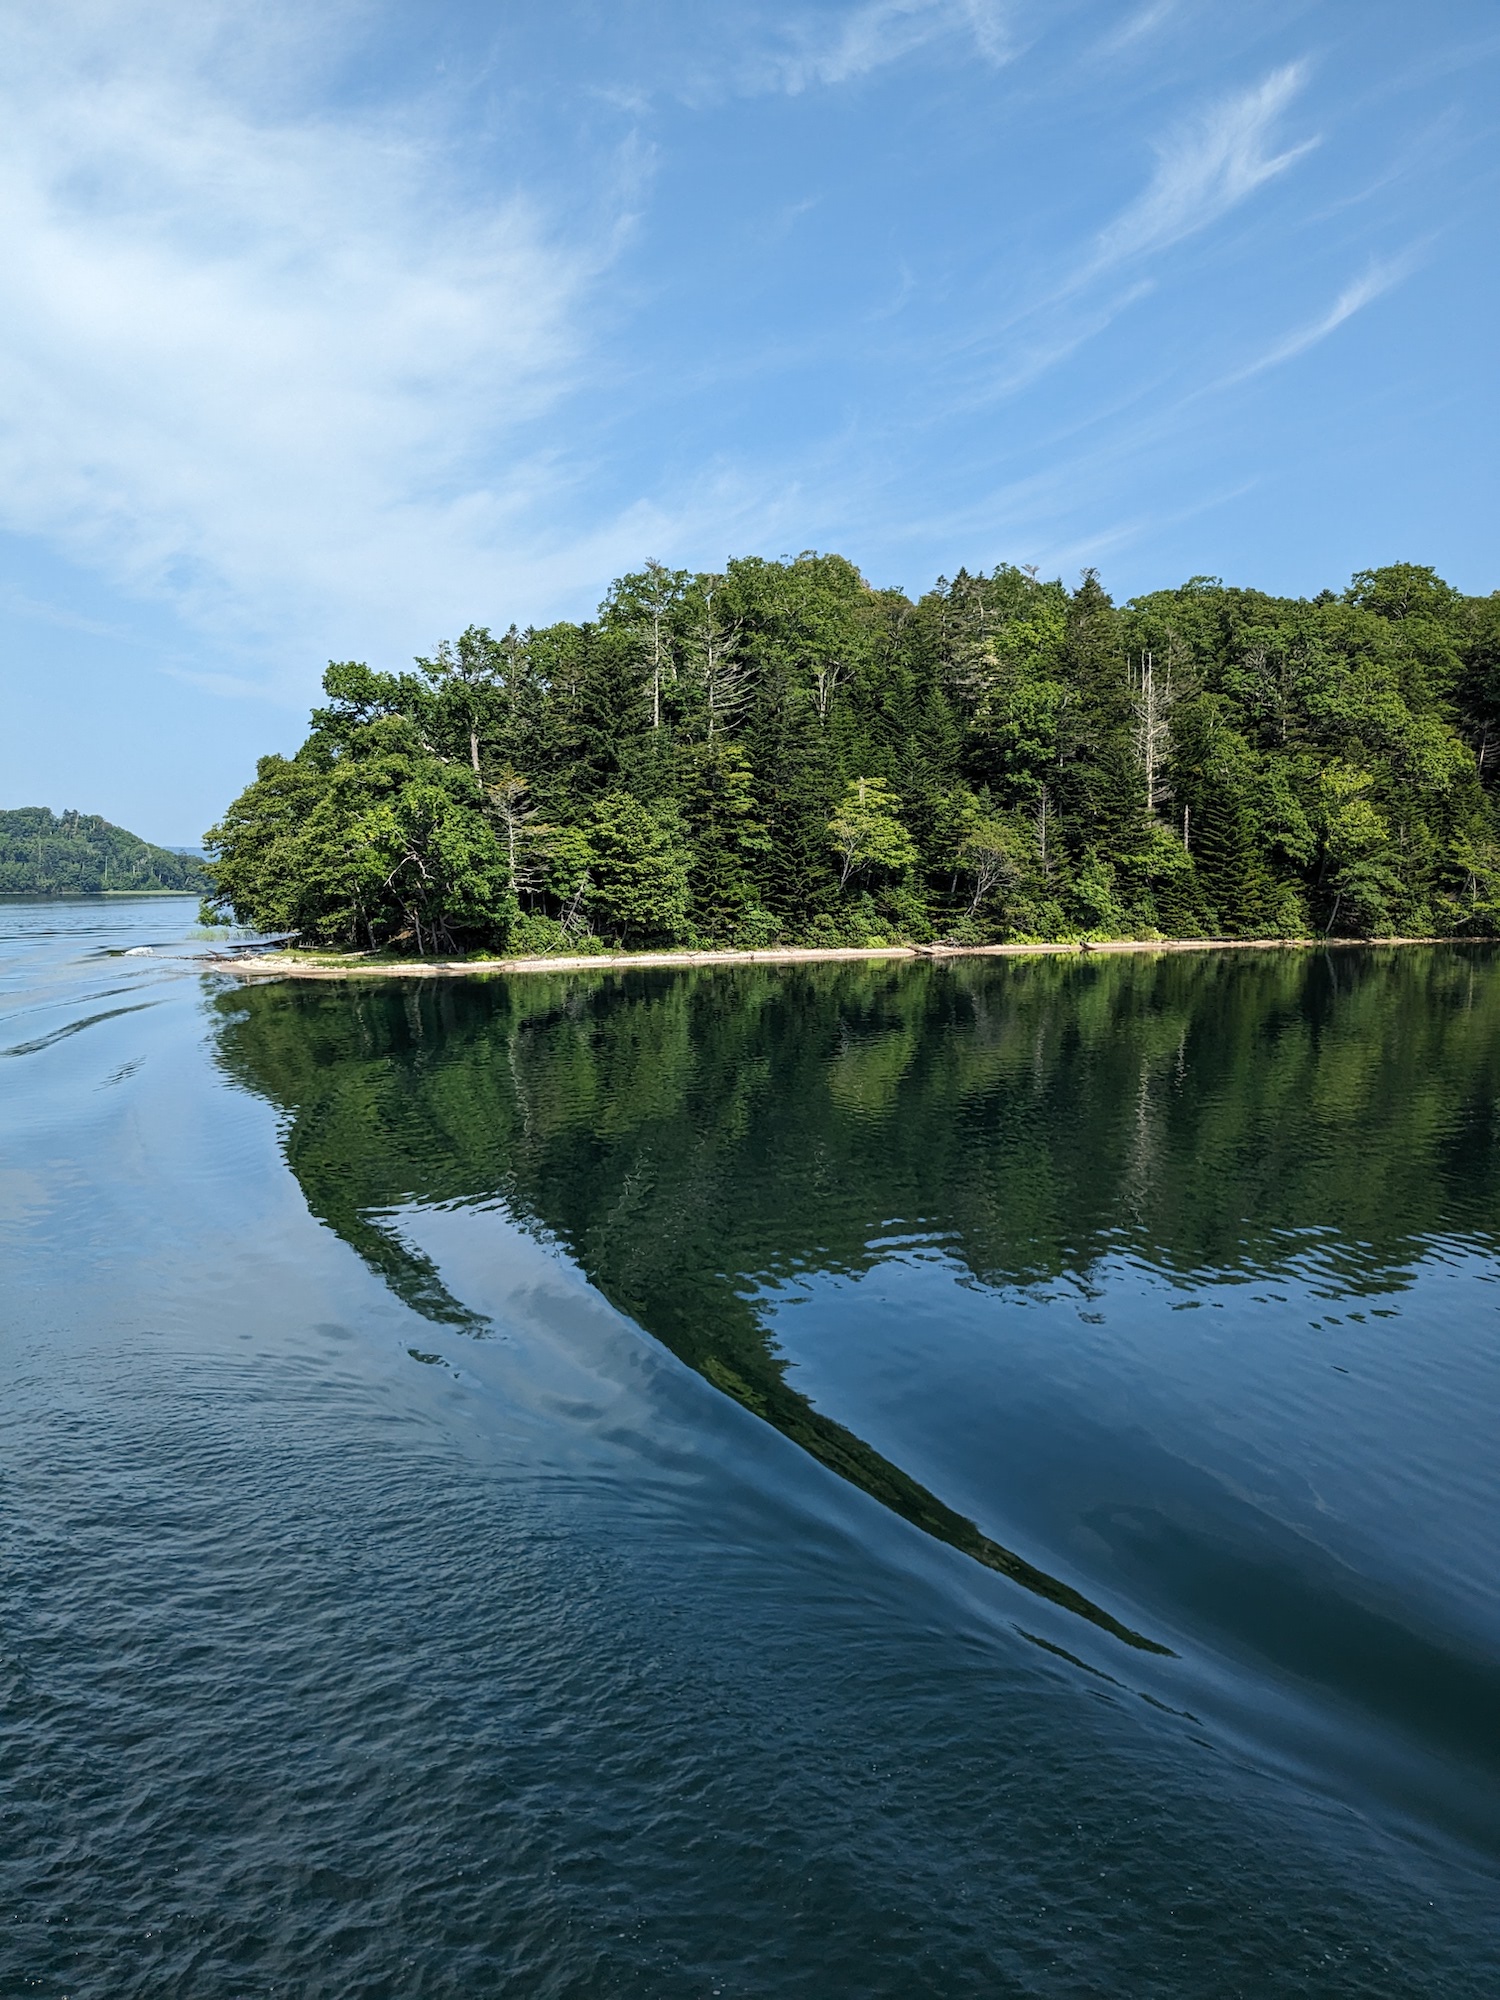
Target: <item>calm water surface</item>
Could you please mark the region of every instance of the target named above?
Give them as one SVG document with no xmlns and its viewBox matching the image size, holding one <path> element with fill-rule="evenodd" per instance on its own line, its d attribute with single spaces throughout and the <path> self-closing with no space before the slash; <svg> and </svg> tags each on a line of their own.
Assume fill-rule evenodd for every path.
<svg viewBox="0 0 1500 2000">
<path fill-rule="evenodd" d="M 0 1424 L 0 1994 L 167 1996 L 1495 1995 L 1500 1975 L 1500 957 L 1483 948 L 574 975 L 491 982 L 241 986 L 204 972 L 187 902 L 0 904 Z"/>
</svg>

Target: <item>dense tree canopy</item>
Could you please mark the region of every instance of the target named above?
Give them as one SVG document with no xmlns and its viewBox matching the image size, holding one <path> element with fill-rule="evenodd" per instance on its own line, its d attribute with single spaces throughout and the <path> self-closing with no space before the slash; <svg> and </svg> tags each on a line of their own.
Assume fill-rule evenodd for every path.
<svg viewBox="0 0 1500 2000">
<path fill-rule="evenodd" d="M 153 891 L 202 892 L 208 881 L 201 859 L 157 847 L 99 817 L 70 810 L 58 815 L 45 807 L 24 807 L 0 812 L 0 893 L 54 896 L 62 894 Z"/>
<path fill-rule="evenodd" d="M 218 903 L 246 922 L 348 945 L 436 951 L 684 944 L 764 945 L 1131 935 L 1205 936 L 1491 934 L 1500 928 L 1500 831 L 1490 789 L 1500 770 L 1500 596 L 1467 598 L 1416 564 L 1359 573 L 1344 593 L 1285 600 L 1203 578 L 1116 607 L 1091 572 L 1073 589 L 1010 566 L 942 581 L 920 600 L 872 588 L 844 558 L 807 553 L 792 560 L 737 559 L 720 575 L 680 573 L 655 563 L 616 582 L 592 623 L 504 633 L 474 626 L 402 675 L 332 664 L 309 737 L 293 758 L 269 757 L 209 837 Z"/>
</svg>

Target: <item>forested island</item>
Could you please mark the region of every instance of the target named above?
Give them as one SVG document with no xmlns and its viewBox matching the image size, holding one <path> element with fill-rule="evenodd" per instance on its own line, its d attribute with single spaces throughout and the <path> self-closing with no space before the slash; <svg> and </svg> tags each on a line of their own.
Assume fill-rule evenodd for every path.
<svg viewBox="0 0 1500 2000">
<path fill-rule="evenodd" d="M 153 845 L 98 816 L 69 810 L 57 815 L 47 808 L 36 806 L 0 811 L 0 894 L 49 896 L 117 892 L 152 892 L 203 893 L 210 885 L 202 860 Z"/>
<path fill-rule="evenodd" d="M 679 947 L 852 946 L 1116 938 L 1494 935 L 1500 928 L 1500 828 L 1490 784 L 1500 767 L 1500 595 L 1466 597 L 1425 567 L 1403 563 L 1357 574 L 1344 592 L 1287 600 L 1202 577 L 1116 606 L 1091 570 L 1075 588 L 1010 565 L 944 580 L 920 599 L 869 585 L 847 559 L 808 552 L 792 560 L 734 559 L 721 575 L 680 572 L 654 562 L 615 583 L 593 622 L 503 632 L 474 625 L 399 675 L 352 662 L 330 664 L 308 738 L 293 757 L 270 756 L 208 837 L 214 906 L 244 923 L 350 949 L 450 955 Z"/>
</svg>

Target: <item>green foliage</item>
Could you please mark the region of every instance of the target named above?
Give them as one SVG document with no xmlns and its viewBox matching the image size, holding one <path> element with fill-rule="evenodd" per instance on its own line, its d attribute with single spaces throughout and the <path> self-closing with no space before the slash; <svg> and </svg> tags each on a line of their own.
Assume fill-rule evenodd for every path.
<svg viewBox="0 0 1500 2000">
<path fill-rule="evenodd" d="M 217 901 L 245 922 L 270 930 L 292 930 L 316 940 L 368 946 L 404 945 L 417 951 L 453 952 L 471 944 L 502 945 L 517 911 L 504 848 L 488 815 L 479 781 L 470 769 L 425 752 L 406 718 L 385 712 L 352 719 L 342 702 L 295 756 L 262 758 L 256 779 L 208 836 Z"/>
<path fill-rule="evenodd" d="M 604 935 L 625 946 L 668 945 L 682 942 L 689 934 L 689 857 L 674 819 L 668 812 L 650 809 L 624 790 L 610 792 L 593 807 L 586 828 L 590 857 L 584 900 L 591 917 Z"/>
<path fill-rule="evenodd" d="M 1500 598 L 1469 599 L 1417 564 L 1360 572 L 1344 594 L 1288 601 L 1205 578 L 1116 607 L 1091 572 L 1073 590 L 1008 566 L 943 582 L 919 600 L 872 589 L 844 558 L 807 551 L 791 560 L 741 559 L 699 576 L 653 563 L 615 583 L 593 623 L 524 631 L 473 626 L 399 676 L 347 661 L 330 665 L 308 739 L 293 758 L 269 758 L 211 836 L 216 907 L 242 921 L 345 945 L 445 951 L 500 949 L 523 937 L 638 945 L 1123 936 L 1485 934 L 1500 903 L 1500 831 L 1491 787 L 1500 772 Z"/>
<path fill-rule="evenodd" d="M 566 956 L 603 953 L 608 949 L 603 941 L 589 933 L 581 933 L 555 918 L 529 911 L 519 915 L 512 926 L 508 940 L 508 949 L 517 957 Z"/>
<path fill-rule="evenodd" d="M 829 840 L 841 862 L 841 888 L 855 875 L 900 875 L 917 860 L 917 849 L 901 823 L 899 800 L 883 781 L 861 777 L 850 782 L 828 828 Z"/>
<path fill-rule="evenodd" d="M 114 892 L 164 891 L 201 893 L 209 882 L 202 860 L 156 847 L 97 816 L 70 810 L 58 815 L 43 806 L 0 811 L 0 894 L 49 896 Z"/>
</svg>

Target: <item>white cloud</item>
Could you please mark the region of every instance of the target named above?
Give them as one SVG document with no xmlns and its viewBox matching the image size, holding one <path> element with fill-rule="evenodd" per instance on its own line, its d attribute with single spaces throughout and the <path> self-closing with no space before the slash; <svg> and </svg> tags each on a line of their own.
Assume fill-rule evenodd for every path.
<svg viewBox="0 0 1500 2000">
<path fill-rule="evenodd" d="M 584 365 L 583 310 L 612 251 L 607 220 L 585 241 L 566 242 L 525 198 L 479 199 L 438 142 L 371 116 L 286 112 L 274 62 L 296 47 L 296 27 L 267 11 L 268 40 L 234 31 L 236 9 L 25 8 L 0 92 L 0 522 L 45 539 L 137 593 L 162 597 L 223 639 L 326 642 L 394 629 L 428 639 L 470 609 L 484 617 L 519 585 L 541 534 L 534 510 L 564 483 L 530 428 L 576 381 Z M 584 562 L 583 552 L 553 550 L 551 563 Z"/>
<path fill-rule="evenodd" d="M 793 46 L 771 58 L 765 69 L 766 80 L 793 95 L 816 85 L 837 85 L 863 77 L 937 41 L 960 35 L 970 40 L 985 60 L 1000 65 L 1015 54 L 1009 30 L 1009 7 L 1000 0 L 867 0 L 839 16 L 831 32 L 816 33 L 803 24 L 791 31 Z"/>
<path fill-rule="evenodd" d="M 1157 166 L 1148 188 L 1102 231 L 1079 282 L 1133 259 L 1158 253 L 1213 223 L 1304 156 L 1318 143 L 1316 137 L 1277 151 L 1271 150 L 1273 127 L 1306 81 L 1306 64 L 1296 63 L 1277 69 L 1251 90 L 1223 99 L 1180 128 L 1159 147 Z"/>
<path fill-rule="evenodd" d="M 1373 265 L 1364 275 L 1347 286 L 1325 313 L 1279 340 L 1253 361 L 1212 384 L 1203 394 L 1231 387 L 1301 355 L 1321 342 L 1362 309 L 1410 275 L 1416 264 L 1415 254 Z"/>
<path fill-rule="evenodd" d="M 1299 63 L 1280 68 L 1252 88 L 1219 100 L 1178 125 L 1157 148 L 1157 165 L 1148 184 L 1049 285 L 1040 285 L 971 348 L 976 359 L 966 374 L 950 369 L 954 407 L 977 407 L 1020 393 L 1106 331 L 1124 313 L 1154 292 L 1158 280 L 1146 269 L 1153 258 L 1212 225 L 1308 153 L 1319 142 L 1314 138 L 1274 151 L 1271 138 L 1278 118 L 1305 82 L 1306 66 Z"/>
<path fill-rule="evenodd" d="M 1181 0 L 1149 0 L 1146 4 L 1100 42 L 1092 53 L 1097 57 L 1106 57 L 1120 54 L 1153 35 L 1180 11 Z"/>
</svg>

